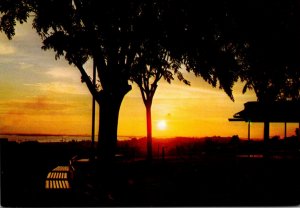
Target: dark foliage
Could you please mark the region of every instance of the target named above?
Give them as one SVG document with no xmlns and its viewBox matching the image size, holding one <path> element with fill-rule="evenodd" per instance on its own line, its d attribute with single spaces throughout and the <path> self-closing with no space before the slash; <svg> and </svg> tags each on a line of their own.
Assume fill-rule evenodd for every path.
<svg viewBox="0 0 300 208">
<path fill-rule="evenodd" d="M 168 69 L 172 69 L 180 80 L 187 83 L 179 69 L 183 63 L 188 71 L 194 72 L 196 76 L 200 76 L 214 87 L 218 87 L 224 90 L 233 101 L 232 86 L 240 79 L 245 82 L 244 92 L 248 89 L 254 89 L 259 101 L 290 100 L 298 100 L 300 87 L 299 57 L 300 49 L 300 6 L 297 0 L 281 1 L 258 1 L 214 0 L 210 1 L 148 0 L 116 0 L 104 1 L 90 0 L 86 1 L 80 0 L 3 0 L 0 4 L 0 30 L 6 33 L 9 39 L 15 34 L 14 28 L 17 21 L 24 23 L 31 15 L 33 19 L 33 26 L 43 40 L 43 49 L 56 51 L 56 58 L 63 57 L 71 64 L 75 65 L 81 73 L 82 79 L 100 106 L 99 145 L 105 147 L 102 151 L 112 155 L 115 149 L 117 134 L 118 114 L 123 98 L 132 89 L 128 82 L 131 78 L 139 83 L 143 77 L 163 77 L 170 82 L 174 77 Z M 94 60 L 100 82 L 95 86 L 83 67 L 90 57 Z M 157 82 L 150 86 L 156 89 Z M 147 65 L 152 66 L 147 69 Z"/>
<path fill-rule="evenodd" d="M 259 101 L 292 100 L 298 100 L 300 95 L 300 63 L 299 59 L 300 53 L 300 6 L 299 1 L 292 0 L 286 1 L 275 0 L 277 1 L 229 1 L 229 10 L 234 18 L 234 22 L 235 30 L 233 30 L 235 40 L 240 41 L 244 44 L 246 67 L 241 73 L 240 76 L 246 83 L 244 90 L 250 89 L 254 89 Z"/>
</svg>

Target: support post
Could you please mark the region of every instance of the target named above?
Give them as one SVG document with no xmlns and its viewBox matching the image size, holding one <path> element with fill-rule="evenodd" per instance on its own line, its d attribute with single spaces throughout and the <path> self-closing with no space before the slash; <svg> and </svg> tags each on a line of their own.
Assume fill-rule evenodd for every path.
<svg viewBox="0 0 300 208">
<path fill-rule="evenodd" d="M 269 134 L 270 126 L 270 122 L 268 121 L 264 121 L 264 142 L 267 142 L 269 139 Z"/>
<path fill-rule="evenodd" d="M 268 151 L 269 149 L 269 138 L 270 122 L 268 121 L 264 121 L 264 156 L 268 157 L 269 153 Z"/>
<path fill-rule="evenodd" d="M 288 138 L 287 137 L 287 122 L 285 122 L 284 125 L 284 139 Z"/>
<path fill-rule="evenodd" d="M 299 121 L 298 130 L 298 140 L 300 143 L 300 123 Z"/>
<path fill-rule="evenodd" d="M 248 121 L 248 142 L 250 142 L 250 121 Z"/>
<path fill-rule="evenodd" d="M 95 134 L 95 98 L 96 97 L 92 96 L 92 124 L 91 141 L 91 147 L 93 153 L 94 150 Z M 96 67 L 95 60 L 93 60 L 93 86 L 96 87 Z"/>
</svg>

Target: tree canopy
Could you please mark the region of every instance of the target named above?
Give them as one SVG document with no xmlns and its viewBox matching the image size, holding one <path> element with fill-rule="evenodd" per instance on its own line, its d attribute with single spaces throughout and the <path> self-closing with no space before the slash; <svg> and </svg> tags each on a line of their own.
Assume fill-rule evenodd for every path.
<svg viewBox="0 0 300 208">
<path fill-rule="evenodd" d="M 31 15 L 33 19 L 33 27 L 40 36 L 43 42 L 43 49 L 56 51 L 56 58 L 63 57 L 71 64 L 77 67 L 81 73 L 83 81 L 100 106 L 99 143 L 104 147 L 103 152 L 112 153 L 116 142 L 117 134 L 118 114 L 123 98 L 131 88 L 128 81 L 137 76 L 147 76 L 151 75 L 145 66 L 169 66 L 178 72 L 178 78 L 184 80 L 179 70 L 179 65 L 184 64 L 188 70 L 201 77 L 213 86 L 223 89 L 233 101 L 232 88 L 235 82 L 240 79 L 245 82 L 244 92 L 248 89 L 254 89 L 259 101 L 266 101 L 299 99 L 300 83 L 300 75 L 299 71 L 300 63 L 299 55 L 300 51 L 300 5 L 297 0 L 253 1 L 220 0 L 200 1 L 161 0 L 112 0 L 108 1 L 86 0 L 2 0 L 0 4 L 0 30 L 6 33 L 8 38 L 12 38 L 15 33 L 14 27 L 17 21 L 23 24 Z M 88 59 L 93 59 L 96 66 L 100 86 L 95 86 L 84 67 Z M 173 78 L 168 70 L 164 70 L 162 75 L 168 80 Z M 136 70 L 136 66 L 144 66 L 140 72 Z"/>
<path fill-rule="evenodd" d="M 57 1 L 47 0 L 43 1 L 33 0 L 15 0 L 19 4 L 11 4 L 0 10 L 5 12 L 1 23 L 5 22 L 7 16 L 10 24 L 1 27 L 11 39 L 14 33 L 15 20 L 25 21 L 31 11 L 34 15 L 34 27 L 43 39 L 44 43 L 43 49 L 55 49 L 57 58 L 63 56 L 72 64 L 79 66 L 86 62 L 89 57 L 103 57 L 97 58 L 98 72 L 102 88 L 106 88 L 109 83 L 114 83 L 116 79 L 105 78 L 104 73 L 110 64 L 115 71 L 126 73 L 119 76 L 129 80 L 128 72 L 132 63 L 137 61 L 133 59 L 140 58 L 136 54 L 141 51 L 149 40 L 159 40 L 162 50 L 167 50 L 171 62 L 184 63 L 188 70 L 194 70 L 196 75 L 200 76 L 215 87 L 218 83 L 233 100 L 231 89 L 236 79 L 236 62 L 232 54 L 236 52 L 233 47 L 233 43 L 227 40 L 223 33 L 226 26 L 222 22 L 227 13 L 224 2 L 216 6 L 219 1 L 207 1 L 198 3 L 191 1 L 151 1 L 147 0 L 143 1 L 127 0 L 123 1 L 115 0 L 109 2 L 69 0 Z M 94 91 L 88 78 L 84 74 L 83 78 L 90 90 Z M 20 8 L 24 12 L 13 12 Z M 116 68 L 123 68 L 122 71 Z"/>
<path fill-rule="evenodd" d="M 228 8 L 234 19 L 234 28 L 233 33 L 234 40 L 244 44 L 244 65 L 246 66 L 240 74 L 241 79 L 246 82 L 244 90 L 250 89 L 254 89 L 257 96 L 258 100 L 263 102 L 279 100 L 299 100 L 300 96 L 300 29 L 300 6 L 299 1 L 295 0 L 282 1 L 278 0 L 272 1 L 229 1 Z"/>
</svg>

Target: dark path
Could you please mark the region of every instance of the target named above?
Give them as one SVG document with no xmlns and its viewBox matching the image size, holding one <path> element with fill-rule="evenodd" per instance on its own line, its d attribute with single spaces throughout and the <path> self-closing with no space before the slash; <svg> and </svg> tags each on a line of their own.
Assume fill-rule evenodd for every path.
<svg viewBox="0 0 300 208">
<path fill-rule="evenodd" d="M 299 170 L 299 160 L 249 159 L 242 158 L 237 159 L 227 158 L 206 158 L 202 159 L 181 160 L 169 159 L 163 161 L 155 161 L 150 165 L 145 161 L 141 161 L 129 163 L 119 163 L 107 170 L 100 170 L 93 175 L 89 175 L 81 178 L 81 184 L 74 188 L 70 201 L 70 205 L 79 206 L 282 206 L 286 206 L 299 204 L 300 200 L 298 191 L 300 187 Z M 68 203 L 64 199 L 64 203 Z"/>
<path fill-rule="evenodd" d="M 35 143 L 23 145 L 11 143 L 2 148 L 1 155 L 1 206 L 14 207 L 73 206 L 187 206 L 277 206 L 282 205 L 286 206 L 300 204 L 299 192 L 300 188 L 300 162 L 299 157 L 289 158 L 260 158 L 234 157 L 220 154 L 216 155 L 203 155 L 196 157 L 184 157 L 180 158 L 170 157 L 163 160 L 155 160 L 150 164 L 143 160 L 127 161 L 121 160 L 110 166 L 92 166 L 82 171 L 81 177 L 76 180 L 72 190 L 66 191 L 45 191 L 45 181 L 48 172 L 58 165 L 65 165 L 70 157 L 80 150 L 74 144 L 54 145 L 39 144 Z"/>
</svg>

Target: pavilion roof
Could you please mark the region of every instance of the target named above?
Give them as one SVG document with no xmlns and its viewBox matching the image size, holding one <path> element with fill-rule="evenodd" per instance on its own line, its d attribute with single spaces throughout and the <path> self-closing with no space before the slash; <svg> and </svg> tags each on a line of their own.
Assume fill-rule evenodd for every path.
<svg viewBox="0 0 300 208">
<path fill-rule="evenodd" d="M 244 104 L 244 110 L 241 111 L 235 114 L 234 114 L 233 118 L 230 118 L 229 121 L 238 121 L 263 122 L 267 121 L 272 122 L 300 122 L 300 101 L 277 101 L 275 102 L 269 102 L 265 103 L 259 102 L 248 102 Z"/>
</svg>

